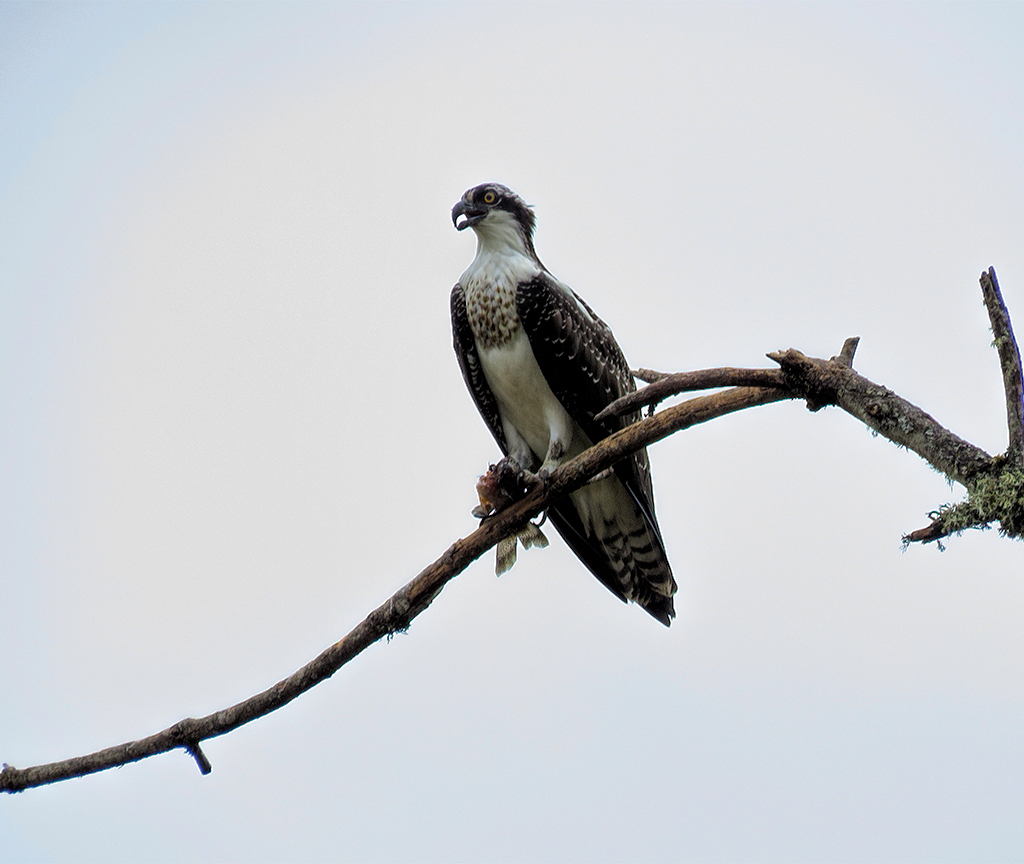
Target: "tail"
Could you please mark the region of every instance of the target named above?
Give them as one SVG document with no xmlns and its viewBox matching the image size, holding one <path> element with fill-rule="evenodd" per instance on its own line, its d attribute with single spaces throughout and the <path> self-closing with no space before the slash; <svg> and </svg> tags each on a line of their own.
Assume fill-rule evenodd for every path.
<svg viewBox="0 0 1024 864">
<path fill-rule="evenodd" d="M 669 627 L 675 615 L 673 596 L 677 588 L 656 524 L 652 524 L 628 490 L 615 476 L 577 490 L 569 498 L 549 510 L 549 518 L 575 554 L 608 589 L 625 602 L 633 601 L 664 625 Z"/>
</svg>

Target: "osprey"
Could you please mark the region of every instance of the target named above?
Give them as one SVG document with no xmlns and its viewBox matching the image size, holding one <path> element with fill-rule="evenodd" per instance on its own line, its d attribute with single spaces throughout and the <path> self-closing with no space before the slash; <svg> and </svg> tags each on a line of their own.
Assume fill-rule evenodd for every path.
<svg viewBox="0 0 1024 864">
<path fill-rule="evenodd" d="M 636 388 L 628 365 L 609 328 L 574 291 L 553 277 L 539 260 L 533 244 L 535 217 L 530 207 L 506 186 L 490 183 L 469 189 L 451 211 L 456 230 L 473 229 L 477 238 L 476 257 L 451 291 L 451 306 L 454 346 L 465 381 L 482 417 L 505 455 L 543 479 L 558 465 L 639 418 L 639 414 L 597 421 L 593 419 L 607 404 Z M 617 463 L 611 475 L 588 484 L 549 508 L 549 518 L 573 551 L 605 586 L 623 601 L 634 601 L 667 627 L 674 615 L 673 597 L 676 587 L 655 515 L 649 463 L 644 449 Z"/>
</svg>

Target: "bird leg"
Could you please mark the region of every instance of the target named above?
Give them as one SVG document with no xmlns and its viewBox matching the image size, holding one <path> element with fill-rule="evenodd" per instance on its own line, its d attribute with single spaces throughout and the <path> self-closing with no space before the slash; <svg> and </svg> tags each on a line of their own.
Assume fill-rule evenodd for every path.
<svg viewBox="0 0 1024 864">
<path fill-rule="evenodd" d="M 537 474 L 537 476 L 541 482 L 546 482 L 552 472 L 558 467 L 566 453 L 568 448 L 566 442 L 556 436 L 552 436 L 546 456 L 542 465 Z"/>
</svg>

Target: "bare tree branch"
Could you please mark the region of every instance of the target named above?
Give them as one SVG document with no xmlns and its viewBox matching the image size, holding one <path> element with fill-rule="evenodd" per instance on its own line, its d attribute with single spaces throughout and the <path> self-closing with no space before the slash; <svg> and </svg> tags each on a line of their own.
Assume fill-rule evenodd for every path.
<svg viewBox="0 0 1024 864">
<path fill-rule="evenodd" d="M 812 412 L 831 404 L 842 408 L 885 437 L 914 451 L 949 478 L 966 485 L 973 476 L 991 467 L 992 457 L 984 451 L 956 436 L 921 409 L 887 389 L 861 376 L 852 369 L 852 361 L 859 339 L 852 337 L 846 341 L 840 354 L 830 360 L 811 358 L 796 350 L 768 353 L 769 357 L 780 364 L 781 369 L 738 369 L 730 367 L 659 375 L 655 382 L 610 404 L 597 416 L 621 415 L 685 391 L 735 385 L 740 382 L 769 390 L 776 399 L 803 398 Z"/>
<path fill-rule="evenodd" d="M 803 397 L 811 410 L 835 404 L 889 439 L 916 452 L 944 474 L 968 487 L 968 500 L 932 513 L 933 524 L 904 537 L 905 542 L 929 542 L 970 527 L 998 522 L 1004 535 L 1024 537 L 1024 418 L 1020 355 L 992 268 L 981 279 L 1003 371 L 1011 445 L 1005 455 L 995 458 L 950 432 L 918 407 L 852 371 L 857 339 L 848 339 L 839 355 L 829 360 L 811 358 L 794 349 L 769 355 L 782 368 L 751 370 L 725 368 L 667 375 L 643 369 L 634 374 L 654 384 L 609 406 L 602 414 L 625 413 L 688 390 L 728 386 L 732 389 L 687 400 L 617 432 L 556 469 L 545 483 L 505 509 L 483 520 L 475 532 L 455 542 L 437 559 L 345 636 L 301 669 L 266 690 L 232 706 L 200 718 L 187 718 L 156 734 L 83 756 L 21 770 L 5 764 L 0 774 L 0 791 L 14 792 L 100 771 L 180 748 L 192 755 L 203 775 L 212 768 L 200 745 L 280 708 L 329 677 L 375 641 L 407 629 L 414 618 L 426 609 L 449 581 L 500 540 L 515 535 L 554 500 L 578 488 L 627 455 L 682 429 L 746 408 Z"/>
<path fill-rule="evenodd" d="M 826 361 L 807 357 L 794 348 L 787 351 L 769 353 L 769 357 L 779 363 L 789 387 L 805 398 L 810 410 L 815 411 L 827 405 L 836 405 L 859 419 L 884 437 L 915 452 L 952 480 L 967 485 L 975 475 L 991 467 L 992 457 L 984 451 L 955 435 L 921 409 L 884 387 L 861 376 L 839 359 Z"/>
<path fill-rule="evenodd" d="M 426 609 L 447 583 L 500 540 L 518 532 L 555 499 L 585 484 L 592 477 L 627 455 L 674 432 L 728 413 L 784 398 L 775 392 L 741 388 L 690 400 L 637 423 L 604 440 L 553 471 L 547 483 L 510 507 L 488 518 L 468 537 L 456 541 L 437 559 L 345 636 L 301 669 L 266 690 L 232 706 L 200 718 L 186 718 L 159 733 L 83 756 L 23 769 L 4 764 L 0 777 L 0 791 L 11 792 L 90 774 L 181 748 L 194 757 L 203 774 L 210 772 L 210 764 L 200 748 L 201 741 L 226 734 L 285 705 L 330 676 L 374 642 L 407 629 L 414 618 Z"/>
<path fill-rule="evenodd" d="M 786 388 L 787 384 L 781 371 L 772 369 L 746 369 L 730 367 L 720 367 L 711 369 L 671 373 L 666 373 L 644 368 L 632 370 L 632 376 L 651 385 L 621 398 L 612 403 L 596 415 L 595 419 L 599 420 L 611 416 L 620 416 L 646 406 L 655 406 L 663 400 L 679 393 L 733 386 L 770 387 Z M 840 354 L 832 358 L 851 368 L 860 337 L 851 337 L 845 341 Z M 793 399 L 799 395 L 794 393 Z"/>
<path fill-rule="evenodd" d="M 601 420 L 610 416 L 621 416 L 646 406 L 655 406 L 665 399 L 681 393 L 725 387 L 762 387 L 786 389 L 786 382 L 780 369 L 741 369 L 729 367 L 673 373 L 653 373 L 649 370 L 634 370 L 633 375 L 643 380 L 654 380 L 648 386 L 619 398 L 596 415 L 595 420 Z M 780 398 L 796 398 L 798 394 L 793 393 Z"/>
<path fill-rule="evenodd" d="M 668 374 L 646 369 L 635 370 L 634 375 L 650 385 L 607 406 L 598 417 L 624 414 L 689 390 L 744 384 L 772 388 L 782 398 L 804 398 L 812 412 L 828 405 L 839 406 L 891 441 L 915 452 L 951 480 L 966 486 L 968 499 L 955 505 L 946 504 L 931 512 L 932 524 L 903 536 L 904 543 L 937 541 L 970 528 L 998 524 L 1003 535 L 1020 539 L 1024 534 L 1024 391 L 1019 350 L 993 268 L 981 276 L 981 284 L 1002 366 L 1010 444 L 1006 453 L 996 458 L 952 433 L 920 408 L 852 370 L 852 364 L 859 338 L 847 339 L 840 354 L 827 361 L 808 357 L 795 349 L 767 354 L 781 366 L 779 370 L 722 368 Z"/>
</svg>

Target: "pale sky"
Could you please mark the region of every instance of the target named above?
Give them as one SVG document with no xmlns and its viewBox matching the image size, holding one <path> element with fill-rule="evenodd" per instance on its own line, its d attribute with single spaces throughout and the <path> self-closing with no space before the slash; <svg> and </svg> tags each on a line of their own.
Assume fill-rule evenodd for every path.
<svg viewBox="0 0 1024 864">
<path fill-rule="evenodd" d="M 856 366 L 992 454 L 1007 445 L 1001 377 L 976 279 L 994 265 L 1019 333 L 1024 329 L 1024 5 L 79 4 L 3 3 L 0 7 L 0 610 L 0 760 L 22 767 L 88 753 L 226 706 L 275 683 L 335 641 L 473 526 L 474 480 L 499 454 L 464 387 L 451 346 L 447 294 L 474 254 L 473 238 L 452 229 L 449 209 L 467 187 L 493 179 L 536 205 L 538 255 L 612 326 L 631 364 L 668 370 L 769 365 L 765 352 L 792 347 L 826 358 L 860 335 Z M 373 647 L 327 682 L 271 716 L 204 745 L 214 772 L 205 778 L 181 752 L 0 799 L 0 862 L 261 862 L 1024 861 L 1024 547 L 988 531 L 902 552 L 899 538 L 963 491 L 842 412 L 786 403 L 748 411 L 672 437 L 651 449 L 658 514 L 679 586 L 672 629 L 615 600 L 555 537 L 498 580 L 491 553 L 450 584 L 407 634 Z"/>
</svg>

